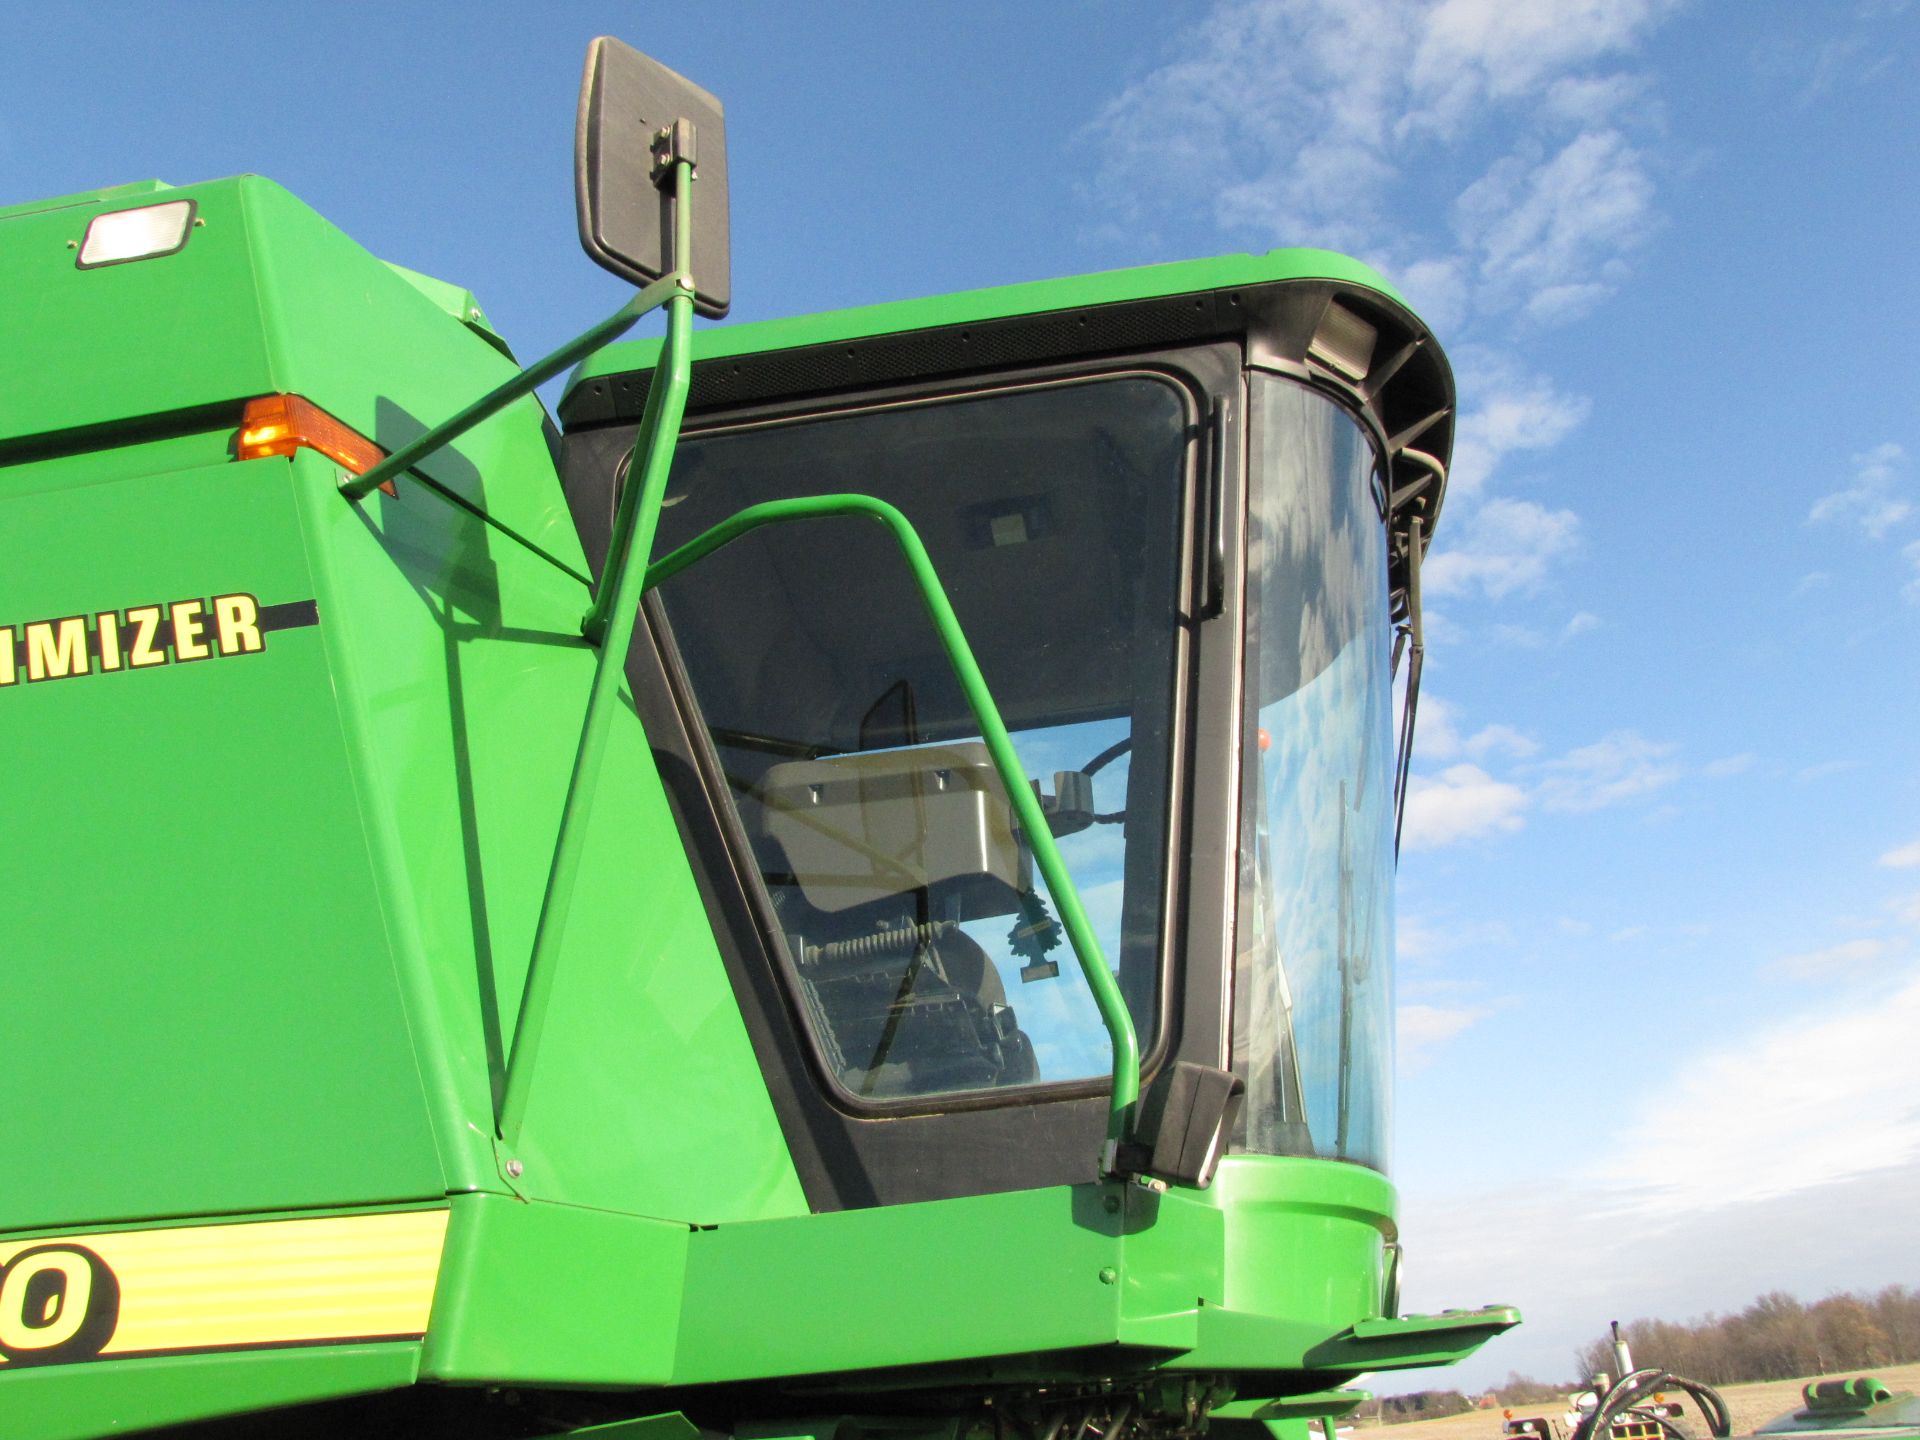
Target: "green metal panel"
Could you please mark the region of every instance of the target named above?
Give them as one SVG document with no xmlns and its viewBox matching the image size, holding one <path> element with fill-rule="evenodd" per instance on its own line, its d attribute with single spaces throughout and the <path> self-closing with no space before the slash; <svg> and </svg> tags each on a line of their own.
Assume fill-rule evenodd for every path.
<svg viewBox="0 0 1920 1440">
<path fill-rule="evenodd" d="M 10 520 L 0 550 L 0 625 L 229 590 L 317 603 L 320 625 L 272 637 L 263 656 L 0 688 L 0 734 L 36 774 L 0 801 L 8 833 L 40 839 L 14 893 L 63 921 L 33 927 L 32 1003 L 62 1015 L 3 1062 L 31 1117 L 18 1141 L 33 1160 L 0 1180 L 0 1225 L 14 1227 L 509 1190 L 492 1143 L 499 1077 L 593 654 L 579 636 L 587 571 L 550 460 L 537 401 L 520 401 L 423 465 L 431 480 L 357 506 L 337 494 L 335 467 L 314 454 L 241 466 L 226 461 L 242 398 L 297 392 L 391 449 L 513 373 L 511 362 L 447 307 L 447 288 L 383 265 L 271 181 L 245 177 L 166 192 L 195 202 L 201 224 L 177 255 L 78 272 L 72 250 L 91 215 L 144 197 L 96 196 L 0 222 L 0 285 L 25 300 L 0 313 L 0 347 L 23 382 L 0 396 L 0 500 Z M 623 706 L 591 868 L 594 889 L 559 985 L 561 1059 L 543 1074 L 523 1158 L 525 1192 L 604 1208 L 711 1221 L 801 1211 L 805 1206 L 638 723 Z M 167 440 L 124 442 L 156 419 L 216 426 Z"/>
<path fill-rule="evenodd" d="M 440 1047 L 442 1136 L 454 1189 L 509 1188 L 542 1199 L 701 1223 L 804 1211 L 803 1198 L 638 721 L 625 703 L 614 726 L 573 925 L 560 958 L 548 1040 L 511 1180 L 500 1171 L 492 1147 L 495 1106 L 595 654 L 578 633 L 589 594 L 584 584 L 468 512 L 409 485 L 356 507 L 336 494 L 333 467 L 303 456 L 302 494 L 338 649 L 334 662 L 367 794 L 368 817 L 420 1043 Z M 504 467 L 488 483 L 558 486 L 543 452 L 537 469 Z"/>
<path fill-rule="evenodd" d="M 173 188 L 165 182 L 156 179 L 131 182 L 27 202 L 0 208 L 0 220 L 37 212 L 81 205 L 93 205 L 107 201 L 122 201 L 128 204 L 136 203 L 134 197 L 156 196 Z"/>
<path fill-rule="evenodd" d="M 193 199 L 201 224 L 177 254 L 88 270 L 76 268 L 77 247 L 93 214 L 142 204 L 148 196 L 131 195 L 0 219 L 0 290 L 9 300 L 0 310 L 0 352 L 8 366 L 8 383 L 0 389 L 0 442 L 243 398 L 272 389 L 267 346 L 258 321 L 251 253 L 235 182 L 167 191 L 159 200 Z"/>
<path fill-rule="evenodd" d="M 1333 1363 L 1351 1369 L 1353 1327 L 1379 1323 L 1382 1246 L 1392 1231 L 1392 1187 L 1374 1171 L 1335 1162 L 1276 1157 L 1228 1157 L 1208 1191 L 1175 1189 L 1161 1195 L 1120 1183 L 1030 1191 L 717 1227 L 691 1237 L 675 1384 L 903 1366 L 1120 1344 L 1137 1349 L 1133 1362 L 1106 1361 L 1110 1371 L 1242 1372 L 1258 1394 L 1258 1374 L 1282 1377 L 1313 1369 L 1329 1346 L 1346 1345 Z M 753 1295 L 754 1326 L 739 1325 L 739 1296 Z"/>
<path fill-rule="evenodd" d="M 724 1226 L 692 1235 L 675 1384 L 898 1366 L 1114 1343 L 1120 1318 L 1119 1272 L 1124 1210 L 1105 1206 L 1126 1189 L 1117 1184 L 1008 1193 Z"/>
<path fill-rule="evenodd" d="M 488 1194 L 457 1197 L 422 1373 L 429 1380 L 605 1386 L 660 1384 L 672 1371 L 688 1236 L 687 1226 L 545 1203 L 526 1204 Z"/>
<path fill-rule="evenodd" d="M 10 773 L 0 792 L 0 833 L 9 836 L 7 951 L 10 1039 L 0 1053 L 0 1081 L 9 1097 L 9 1163 L 0 1170 L 0 1230 L 430 1196 L 444 1189 L 377 905 L 325 649 L 326 606 L 318 624 L 266 633 L 261 650 L 139 668 L 129 633 L 123 668 L 33 681 L 28 670 L 0 690 L 0 742 Z M 266 607 L 315 597 L 284 461 L 229 463 L 105 481 L 87 455 L 0 470 L 0 627 L 61 618 L 244 591 Z"/>
<path fill-rule="evenodd" d="M 89 1440 L 93 1437 L 397 1389 L 414 1383 L 422 1347 L 418 1341 L 160 1357 L 43 1368 L 6 1375 L 0 1407 L 8 1440 Z"/>
<path fill-rule="evenodd" d="M 1232 1156 L 1223 1159 L 1205 1200 L 1225 1211 L 1225 1286 L 1221 1305 L 1207 1307 L 1200 1316 L 1199 1342 L 1190 1364 L 1227 1370 L 1306 1367 L 1308 1353 L 1354 1323 L 1379 1316 L 1382 1303 L 1385 1243 L 1394 1236 L 1394 1187 L 1381 1175 L 1360 1165 L 1296 1158 Z"/>
<path fill-rule="evenodd" d="M 1286 248 L 1258 256 L 1242 254 L 1105 272 L 702 330 L 695 339 L 694 362 L 828 343 L 852 341 L 914 330 L 1161 297 L 1296 280 L 1330 280 L 1367 287 L 1404 306 L 1405 302 L 1378 272 L 1341 254 L 1310 248 Z M 652 369 L 660 342 L 642 339 L 613 344 L 583 364 L 568 381 L 568 393 L 596 378 Z"/>
<path fill-rule="evenodd" d="M 302 394 L 391 452 L 515 372 L 517 367 L 482 337 L 287 191 L 271 181 L 251 176 L 218 184 L 238 190 L 260 289 L 260 313 L 277 389 Z M 419 468 L 447 489 L 485 510 L 496 523 L 583 576 L 586 564 L 557 483 L 538 483 L 552 474 L 537 401 L 530 397 L 478 427 Z"/>
</svg>

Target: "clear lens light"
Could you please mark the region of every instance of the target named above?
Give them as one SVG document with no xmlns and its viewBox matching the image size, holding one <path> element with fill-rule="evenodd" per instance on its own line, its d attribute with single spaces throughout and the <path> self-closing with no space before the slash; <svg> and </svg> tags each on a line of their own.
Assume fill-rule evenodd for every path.
<svg viewBox="0 0 1920 1440">
<path fill-rule="evenodd" d="M 82 268 L 173 253 L 184 246 L 193 210 L 192 201 L 182 200 L 99 215 L 90 222 L 77 261 Z"/>
</svg>

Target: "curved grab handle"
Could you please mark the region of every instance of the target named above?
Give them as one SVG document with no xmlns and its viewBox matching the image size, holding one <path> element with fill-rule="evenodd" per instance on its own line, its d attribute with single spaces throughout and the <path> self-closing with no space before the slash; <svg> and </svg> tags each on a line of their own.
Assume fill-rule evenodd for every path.
<svg viewBox="0 0 1920 1440">
<path fill-rule="evenodd" d="M 994 701 L 923 543 L 904 514 L 879 498 L 857 494 L 832 494 L 766 502 L 748 507 L 647 566 L 643 588 L 653 588 L 746 533 L 769 524 L 839 516 L 859 516 L 878 521 L 889 529 L 909 564 L 928 615 L 939 636 L 1054 901 L 1112 1042 L 1112 1079 L 1107 1150 L 1102 1169 L 1112 1170 L 1116 1143 L 1125 1137 L 1129 1113 L 1138 1098 L 1140 1061 L 1138 1040 L 1129 1014 Z"/>
</svg>

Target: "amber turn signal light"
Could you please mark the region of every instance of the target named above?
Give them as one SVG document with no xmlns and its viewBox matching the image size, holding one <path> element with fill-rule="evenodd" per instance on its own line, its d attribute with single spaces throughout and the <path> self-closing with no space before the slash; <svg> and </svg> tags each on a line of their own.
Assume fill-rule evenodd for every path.
<svg viewBox="0 0 1920 1440">
<path fill-rule="evenodd" d="M 313 448 L 356 476 L 362 474 L 387 457 L 384 450 L 309 401 L 297 395 L 277 394 L 259 397 L 247 403 L 235 444 L 236 458 L 243 460 L 292 455 L 299 448 Z M 379 487 L 385 494 L 398 494 L 390 480 Z"/>
</svg>

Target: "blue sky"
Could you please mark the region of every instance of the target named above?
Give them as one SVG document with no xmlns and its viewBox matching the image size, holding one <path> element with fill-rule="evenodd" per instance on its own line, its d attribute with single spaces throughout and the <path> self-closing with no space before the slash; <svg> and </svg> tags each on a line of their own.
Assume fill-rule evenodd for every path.
<svg viewBox="0 0 1920 1440">
<path fill-rule="evenodd" d="M 1401 1060 L 1396 1167 L 1415 1308 L 1514 1300 L 1531 1321 L 1451 1380 L 1569 1372 L 1572 1348 L 1612 1318 L 1725 1310 L 1777 1286 L 1805 1295 L 1920 1278 L 1920 791 L 1913 755 L 1915 621 L 1920 619 L 1920 391 L 1915 374 L 1919 10 L 1900 0 L 1799 4 L 1600 0 L 1207 3 L 777 7 L 222 5 L 30 7 L 0 2 L 0 204 L 153 176 L 180 183 L 248 169 L 274 175 L 382 256 L 471 287 L 524 357 L 543 352 L 624 298 L 577 250 L 570 189 L 572 102 L 586 40 L 616 32 L 719 93 L 730 113 L 736 318 L 746 319 L 1230 250 L 1323 242 L 1379 263 L 1435 325 L 1456 363 L 1464 419 L 1448 506 L 1428 572 L 1430 661 L 1400 898 Z"/>
</svg>

